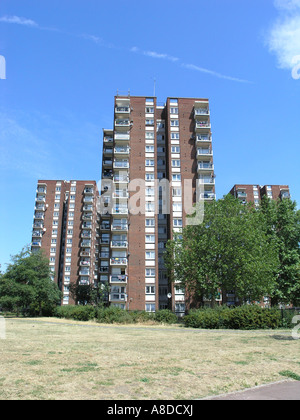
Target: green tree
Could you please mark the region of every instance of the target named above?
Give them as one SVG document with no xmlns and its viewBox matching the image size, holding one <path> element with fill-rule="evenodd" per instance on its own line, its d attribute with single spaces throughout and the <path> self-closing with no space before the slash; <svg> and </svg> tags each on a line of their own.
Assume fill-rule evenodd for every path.
<svg viewBox="0 0 300 420">
<path fill-rule="evenodd" d="M 77 304 L 81 305 L 85 305 L 104 306 L 108 304 L 108 299 L 109 287 L 108 283 L 101 283 L 96 286 L 94 284 L 82 285 L 78 284 L 70 284 L 69 290 L 72 297 Z"/>
<path fill-rule="evenodd" d="M 300 212 L 297 208 L 296 202 L 289 199 L 277 200 L 271 200 L 266 197 L 261 201 L 260 211 L 265 220 L 270 243 L 274 243 L 278 250 L 279 266 L 276 286 L 272 295 L 272 304 L 284 303 L 287 304 L 291 303 L 295 305 L 300 305 L 300 252 L 299 248 L 300 238 Z"/>
<path fill-rule="evenodd" d="M 0 306 L 13 310 L 25 312 L 30 311 L 41 315 L 45 311 L 50 311 L 60 302 L 61 294 L 57 286 L 51 279 L 51 272 L 49 266 L 49 260 L 43 256 L 42 252 L 32 253 L 28 247 L 23 249 L 20 253 L 11 258 L 12 262 L 8 266 L 6 271 L 0 280 Z"/>
<path fill-rule="evenodd" d="M 213 302 L 218 293 L 222 292 L 223 303 L 226 303 L 226 293 L 233 291 L 240 304 L 248 300 L 253 301 L 260 299 L 263 295 L 268 295 L 273 291 L 278 265 L 277 251 L 274 243 L 269 243 L 262 215 L 254 209 L 253 205 L 249 204 L 243 205 L 231 195 L 227 195 L 223 199 L 205 204 L 204 223 L 194 226 L 186 226 L 181 235 L 176 235 L 174 240 L 167 242 L 166 262 L 172 281 L 176 281 L 175 285 L 185 288 L 187 294 L 193 298 L 194 303 L 203 304 L 205 298 Z"/>
</svg>

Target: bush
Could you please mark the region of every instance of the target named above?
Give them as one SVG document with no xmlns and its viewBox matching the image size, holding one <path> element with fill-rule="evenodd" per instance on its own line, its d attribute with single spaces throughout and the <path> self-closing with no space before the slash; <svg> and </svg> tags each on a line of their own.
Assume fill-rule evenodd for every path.
<svg viewBox="0 0 300 420">
<path fill-rule="evenodd" d="M 92 320 L 96 317 L 96 312 L 95 308 L 91 305 L 69 305 L 67 306 L 61 306 L 56 308 L 55 312 L 55 316 L 59 318 L 74 319 L 74 320 L 83 321 L 87 321 Z"/>
<path fill-rule="evenodd" d="M 133 317 L 132 316 L 131 317 L 129 312 L 120 308 L 111 306 L 112 307 L 104 308 L 99 308 L 97 311 L 97 322 L 102 323 L 110 323 L 108 324 L 117 323 L 133 323 L 134 321 Z"/>
<path fill-rule="evenodd" d="M 209 329 L 217 329 L 221 328 L 234 329 L 240 329 L 244 330 L 269 328 L 273 329 L 281 326 L 281 319 L 280 312 L 276 309 L 267 309 L 254 305 L 245 305 L 240 307 L 232 308 L 223 307 L 215 309 L 201 309 L 192 311 L 183 318 L 184 325 L 187 327 Z"/>
<path fill-rule="evenodd" d="M 172 324 L 177 323 L 178 320 L 176 315 L 171 311 L 167 309 L 161 309 L 163 310 L 158 310 L 158 311 L 154 313 L 154 320 L 157 322 L 161 323 Z"/>
</svg>

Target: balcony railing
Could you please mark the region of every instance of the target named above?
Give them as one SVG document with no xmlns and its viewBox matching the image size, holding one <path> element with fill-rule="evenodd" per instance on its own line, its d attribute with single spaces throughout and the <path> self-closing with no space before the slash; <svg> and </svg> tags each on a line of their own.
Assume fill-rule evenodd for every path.
<svg viewBox="0 0 300 420">
<path fill-rule="evenodd" d="M 206 177 L 204 178 L 199 178 L 199 183 L 202 184 L 213 184 L 215 183 L 215 179 L 214 178 Z"/>
<path fill-rule="evenodd" d="M 113 179 L 113 182 L 116 183 L 128 183 L 129 181 L 129 177 L 125 176 L 121 176 L 115 175 Z"/>
<path fill-rule="evenodd" d="M 239 198 L 243 198 L 247 197 L 247 193 L 243 192 L 237 192 L 237 197 Z"/>
<path fill-rule="evenodd" d="M 42 237 L 42 232 L 40 231 L 33 231 L 32 234 L 33 237 Z"/>
<path fill-rule="evenodd" d="M 123 293 L 113 293 L 109 295 L 109 301 L 127 301 L 127 295 Z"/>
<path fill-rule="evenodd" d="M 212 140 L 210 136 L 206 135 L 197 135 L 196 137 L 196 141 L 200 143 L 211 142 Z"/>
<path fill-rule="evenodd" d="M 117 154 L 128 155 L 130 151 L 130 148 L 128 147 L 124 147 L 118 146 L 114 148 L 114 153 Z"/>
<path fill-rule="evenodd" d="M 103 223 L 100 225 L 100 229 L 103 230 L 110 230 L 110 223 Z"/>
<path fill-rule="evenodd" d="M 114 137 L 115 141 L 120 142 L 118 141 L 123 142 L 128 142 L 130 139 L 130 133 L 125 133 L 119 132 L 121 133 L 115 133 Z"/>
<path fill-rule="evenodd" d="M 111 227 L 112 231 L 128 231 L 128 224 L 113 224 Z"/>
<path fill-rule="evenodd" d="M 42 213 L 36 212 L 34 217 L 36 218 L 34 219 L 42 219 L 43 221 L 44 217 L 44 213 Z"/>
<path fill-rule="evenodd" d="M 91 238 L 92 237 L 91 232 L 82 232 L 81 234 L 81 238 Z"/>
<path fill-rule="evenodd" d="M 114 168 L 129 168 L 129 161 L 117 161 L 115 160 L 113 164 Z"/>
<path fill-rule="evenodd" d="M 110 278 L 110 283 L 127 283 L 128 277 L 127 275 L 111 275 Z"/>
<path fill-rule="evenodd" d="M 81 243 L 81 247 L 91 247 L 91 241 L 87 241 L 83 240 Z"/>
<path fill-rule="evenodd" d="M 124 190 L 116 190 L 114 193 L 113 191 L 112 198 L 128 198 L 129 196 L 129 195 L 128 191 Z"/>
<path fill-rule="evenodd" d="M 202 115 L 209 115 L 209 111 L 208 108 L 195 108 L 195 116 Z"/>
<path fill-rule="evenodd" d="M 212 149 L 208 148 L 198 148 L 197 150 L 197 154 L 198 156 L 205 155 L 212 155 L 213 153 Z"/>
<path fill-rule="evenodd" d="M 214 169 L 214 167 L 213 163 L 209 162 L 199 162 L 198 165 L 198 169 L 199 171 L 203 170 L 206 171 L 210 171 Z"/>
<path fill-rule="evenodd" d="M 111 242 L 111 247 L 114 248 L 127 248 L 128 246 L 128 242 L 126 241 L 120 241 L 114 240 L 112 241 Z"/>
<path fill-rule="evenodd" d="M 92 188 L 88 188 L 87 186 L 84 190 L 84 194 L 93 194 L 94 193 L 94 189 Z"/>
<path fill-rule="evenodd" d="M 128 213 L 128 208 L 126 207 L 114 207 L 116 208 L 112 208 L 112 214 L 115 215 L 119 215 L 119 214 L 123 215 L 127 215 Z"/>
<path fill-rule="evenodd" d="M 116 119 L 115 122 L 115 126 L 118 127 L 129 127 L 130 125 L 130 120 L 128 119 Z"/>
<path fill-rule="evenodd" d="M 37 247 L 35 246 L 40 247 L 41 247 L 41 241 L 33 241 L 32 244 L 32 246 Z"/>
<path fill-rule="evenodd" d="M 216 194 L 212 192 L 205 192 L 201 194 L 201 198 L 208 199 L 214 199 L 216 198 Z"/>
<path fill-rule="evenodd" d="M 114 257 L 110 259 L 110 264 L 116 266 L 127 266 L 127 262 L 128 262 L 127 258 L 119 257 Z"/>
<path fill-rule="evenodd" d="M 80 262 L 80 266 L 84 266 L 89 267 L 90 265 L 90 261 L 83 260 L 81 261 Z"/>
<path fill-rule="evenodd" d="M 211 127 L 211 126 L 210 122 L 206 121 L 196 121 L 196 129 L 199 129 L 206 128 L 206 129 Z"/>
<path fill-rule="evenodd" d="M 79 275 L 81 276 L 85 276 L 90 275 L 90 270 L 86 270 L 82 269 L 79 271 Z"/>
<path fill-rule="evenodd" d="M 116 106 L 115 111 L 117 113 L 130 113 L 130 108 L 127 106 Z"/>
</svg>

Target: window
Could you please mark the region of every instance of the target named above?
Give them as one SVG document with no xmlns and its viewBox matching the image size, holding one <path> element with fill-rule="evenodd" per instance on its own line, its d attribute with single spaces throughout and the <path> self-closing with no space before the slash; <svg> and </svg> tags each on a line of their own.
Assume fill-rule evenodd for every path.
<svg viewBox="0 0 300 420">
<path fill-rule="evenodd" d="M 171 126 L 179 126 L 179 120 L 175 119 L 177 120 L 171 120 Z"/>
<path fill-rule="evenodd" d="M 154 160 L 150 159 L 146 159 L 146 161 L 145 166 L 148 167 L 154 167 Z"/>
<path fill-rule="evenodd" d="M 146 107 L 145 112 L 148 113 L 154 113 L 154 107 Z"/>
<path fill-rule="evenodd" d="M 74 195 L 70 195 L 70 200 L 75 200 L 76 196 Z"/>
<path fill-rule="evenodd" d="M 71 270 L 71 266 L 65 266 L 65 270 L 66 272 L 70 272 Z"/>
<path fill-rule="evenodd" d="M 145 293 L 148 294 L 155 294 L 155 286 L 146 286 L 145 289 Z"/>
<path fill-rule="evenodd" d="M 146 202 L 145 205 L 145 211 L 148 212 L 154 212 L 155 210 L 155 203 L 151 202 Z"/>
<path fill-rule="evenodd" d="M 171 148 L 171 152 L 174 153 L 180 153 L 180 147 L 178 146 L 172 146 Z"/>
<path fill-rule="evenodd" d="M 58 221 L 57 220 L 53 220 L 53 226 L 57 226 L 58 225 Z"/>
<path fill-rule="evenodd" d="M 72 253 L 72 248 L 66 248 L 66 253 Z"/>
<path fill-rule="evenodd" d="M 145 240 L 146 243 L 155 243 L 155 235 L 146 235 Z"/>
<path fill-rule="evenodd" d="M 153 304 L 146 304 L 145 307 L 146 312 L 155 312 L 155 304 L 151 303 Z"/>
<path fill-rule="evenodd" d="M 151 181 L 155 179 L 155 177 L 154 173 L 146 173 L 145 176 L 145 180 L 147 181 Z"/>
<path fill-rule="evenodd" d="M 173 114 L 178 114 L 178 107 L 171 107 L 170 109 L 170 113 Z"/>
<path fill-rule="evenodd" d="M 70 190 L 72 192 L 76 192 L 76 186 L 72 186 Z"/>
<path fill-rule="evenodd" d="M 155 149 L 154 150 L 154 146 L 148 146 L 147 144 L 146 148 L 146 152 L 149 153 L 154 153 Z"/>
<path fill-rule="evenodd" d="M 163 129 L 165 126 L 165 122 L 163 121 L 158 121 L 157 124 L 157 129 Z"/>
<path fill-rule="evenodd" d="M 185 312 L 185 304 L 183 303 L 175 303 L 175 312 Z"/>
<path fill-rule="evenodd" d="M 60 203 L 55 203 L 54 205 L 54 209 L 59 209 L 60 207 Z"/>
<path fill-rule="evenodd" d="M 51 239 L 51 244 L 56 244 L 57 240 L 55 239 Z"/>
<path fill-rule="evenodd" d="M 71 257 L 66 257 L 65 261 L 70 263 L 71 261 Z"/>
<path fill-rule="evenodd" d="M 56 200 L 59 200 L 60 198 L 60 194 L 56 194 L 55 197 Z"/>
<path fill-rule="evenodd" d="M 146 119 L 146 123 L 145 121 L 146 126 L 154 126 L 154 119 Z"/>
<path fill-rule="evenodd" d="M 164 166 L 165 164 L 165 160 L 162 159 L 158 159 L 157 161 L 157 165 L 160 166 Z"/>
<path fill-rule="evenodd" d="M 146 139 L 154 139 L 154 132 L 148 131 L 145 135 Z"/>
<path fill-rule="evenodd" d="M 172 181 L 181 181 L 181 174 L 172 174 Z"/>
<path fill-rule="evenodd" d="M 56 192 L 57 192 L 61 191 L 61 187 L 56 187 Z"/>
<path fill-rule="evenodd" d="M 182 219 L 173 219 L 173 226 L 176 227 L 182 227 Z"/>
<path fill-rule="evenodd" d="M 149 219 L 149 218 L 145 220 L 145 225 L 148 227 L 154 227 L 155 225 L 155 219 Z"/>
<path fill-rule="evenodd" d="M 68 221 L 68 226 L 73 226 L 74 222 L 75 221 Z"/>
<path fill-rule="evenodd" d="M 151 197 L 153 196 L 154 198 L 155 194 L 155 189 L 151 187 L 146 187 L 146 192 L 145 190 L 146 196 L 151 196 Z"/>
<path fill-rule="evenodd" d="M 182 192 L 181 188 L 172 188 L 172 196 L 175 197 L 181 197 L 182 193 Z"/>
<path fill-rule="evenodd" d="M 56 252 L 56 248 L 54 247 L 53 246 L 50 250 L 51 253 L 55 253 Z"/>
<path fill-rule="evenodd" d="M 173 204 L 173 212 L 181 212 L 182 210 L 182 203 L 178 203 L 176 202 L 174 203 Z"/>
<path fill-rule="evenodd" d="M 155 259 L 155 252 L 153 251 L 146 251 L 145 255 L 145 259 L 148 260 Z"/>
<path fill-rule="evenodd" d="M 50 257 L 50 262 L 55 262 L 55 257 Z"/>
<path fill-rule="evenodd" d="M 155 269 L 151 268 L 146 268 L 145 271 L 145 276 L 148 277 L 155 277 Z"/>
<path fill-rule="evenodd" d="M 67 232 L 68 235 L 73 235 L 73 230 L 72 229 L 68 229 Z"/>
<path fill-rule="evenodd" d="M 178 160 L 172 159 L 171 164 L 172 167 L 180 167 L 180 160 Z"/>
<path fill-rule="evenodd" d="M 56 236 L 58 231 L 56 230 L 58 229 L 52 229 L 52 235 Z"/>
<path fill-rule="evenodd" d="M 54 212 L 53 215 L 53 217 L 59 217 L 59 212 Z"/>
<path fill-rule="evenodd" d="M 72 239 L 67 239 L 67 244 L 72 244 Z"/>
<path fill-rule="evenodd" d="M 171 139 L 175 139 L 179 140 L 179 133 L 171 133 Z"/>
</svg>

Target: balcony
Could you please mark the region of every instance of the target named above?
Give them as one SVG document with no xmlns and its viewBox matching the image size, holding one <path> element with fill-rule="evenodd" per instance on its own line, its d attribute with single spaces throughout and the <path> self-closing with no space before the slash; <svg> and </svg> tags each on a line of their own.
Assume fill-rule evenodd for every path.
<svg viewBox="0 0 300 420">
<path fill-rule="evenodd" d="M 112 161 L 111 159 L 103 159 L 103 167 L 111 167 L 113 162 Z"/>
<path fill-rule="evenodd" d="M 91 232 L 82 232 L 81 234 L 81 238 L 91 238 L 92 237 Z"/>
<path fill-rule="evenodd" d="M 82 269 L 79 271 L 79 275 L 82 276 L 89 276 L 90 274 L 90 270 L 88 269 Z"/>
<path fill-rule="evenodd" d="M 206 192 L 205 192 L 201 194 L 201 198 L 207 200 L 212 200 L 216 199 L 216 194 L 213 192 L 208 191 Z"/>
<path fill-rule="evenodd" d="M 201 107 L 203 108 L 196 108 L 194 109 L 194 113 L 195 117 L 198 116 L 205 115 L 209 115 L 210 113 L 209 114 L 209 109 L 205 107 Z"/>
<path fill-rule="evenodd" d="M 128 246 L 128 242 L 126 241 L 116 240 L 111 241 L 111 245 L 110 243 L 111 248 L 127 248 Z"/>
<path fill-rule="evenodd" d="M 109 301 L 112 302 L 127 301 L 127 295 L 123 293 L 113 293 L 109 295 Z"/>
<path fill-rule="evenodd" d="M 33 225 L 33 228 L 38 229 L 43 229 L 44 228 L 44 224 L 40 222 L 39 224 L 39 222 L 35 222 Z"/>
<path fill-rule="evenodd" d="M 80 262 L 80 266 L 86 267 L 90 267 L 90 261 L 88 260 L 81 260 Z"/>
<path fill-rule="evenodd" d="M 122 161 L 115 160 L 113 164 L 113 167 L 117 169 L 125 169 L 123 168 L 128 169 L 129 167 L 129 161 L 126 160 Z"/>
<path fill-rule="evenodd" d="M 100 258 L 103 259 L 109 259 L 109 252 L 101 252 L 100 254 Z"/>
<path fill-rule="evenodd" d="M 199 130 L 206 129 L 206 130 L 211 128 L 211 125 L 209 121 L 207 120 L 203 120 L 201 121 L 197 120 L 195 126 L 196 130 Z"/>
<path fill-rule="evenodd" d="M 84 190 L 84 194 L 93 194 L 94 193 L 94 189 L 89 187 L 86 187 Z"/>
<path fill-rule="evenodd" d="M 198 159 L 199 157 L 208 156 L 213 156 L 213 152 L 211 148 L 198 148 L 197 151 L 197 155 Z"/>
<path fill-rule="evenodd" d="M 280 193 L 280 198 L 283 199 L 288 199 L 290 198 L 290 194 L 289 191 L 283 191 L 283 189 Z"/>
<path fill-rule="evenodd" d="M 130 148 L 125 146 L 116 146 L 114 149 L 114 154 L 117 155 L 128 156 L 130 152 Z"/>
<path fill-rule="evenodd" d="M 196 144 L 197 146 L 201 146 L 203 144 L 207 143 L 211 143 L 212 141 L 212 139 L 210 135 L 205 135 L 197 134 L 196 139 Z"/>
<path fill-rule="evenodd" d="M 128 142 L 130 139 L 130 133 L 128 132 L 118 132 L 120 133 L 115 133 L 114 137 L 115 141 L 120 142 L 118 141 L 123 142 Z"/>
<path fill-rule="evenodd" d="M 120 114 L 129 114 L 130 112 L 130 107 L 128 106 L 116 106 L 115 109 L 115 113 Z"/>
<path fill-rule="evenodd" d="M 82 251 L 80 254 L 81 257 L 90 257 L 91 255 L 92 254 L 88 251 Z"/>
<path fill-rule="evenodd" d="M 127 258 L 121 257 L 114 257 L 110 259 L 110 265 L 115 266 L 127 266 L 128 261 Z"/>
<path fill-rule="evenodd" d="M 81 243 L 81 247 L 91 247 L 91 241 L 85 240 L 84 239 Z"/>
<path fill-rule="evenodd" d="M 127 199 L 129 198 L 129 194 L 127 190 L 117 190 L 113 192 L 112 197 L 114 199 Z"/>
<path fill-rule="evenodd" d="M 112 136 L 105 136 L 103 140 L 103 142 L 106 144 L 110 144 L 114 142 L 112 141 L 114 141 Z"/>
<path fill-rule="evenodd" d="M 115 232 L 118 231 L 126 231 L 127 233 L 128 229 L 128 224 L 123 223 L 117 224 L 118 223 L 113 223 L 111 227 L 111 230 Z"/>
<path fill-rule="evenodd" d="M 91 205 L 84 205 L 83 207 L 83 211 L 90 212 L 94 211 L 93 210 L 93 206 Z M 84 215 L 85 218 L 87 215 Z"/>
<path fill-rule="evenodd" d="M 247 193 L 246 192 L 238 191 L 237 194 L 237 198 L 246 198 L 247 197 Z"/>
<path fill-rule="evenodd" d="M 36 191 L 38 193 L 40 193 L 45 194 L 46 192 L 46 188 L 44 187 L 38 187 Z"/>
<path fill-rule="evenodd" d="M 110 278 L 110 283 L 119 283 L 126 284 L 128 280 L 128 276 L 126 275 L 111 275 Z"/>
<path fill-rule="evenodd" d="M 128 215 L 128 207 L 116 207 L 112 208 L 112 214 L 115 215 Z"/>
<path fill-rule="evenodd" d="M 115 175 L 113 178 L 113 182 L 116 183 L 127 183 L 129 182 L 129 178 L 130 177 L 126 176 Z"/>
<path fill-rule="evenodd" d="M 204 172 L 212 172 L 214 170 L 214 166 L 212 162 L 206 161 L 208 162 L 203 161 L 198 163 L 198 167 L 197 168 L 199 173 Z"/>
<path fill-rule="evenodd" d="M 113 148 L 111 147 L 105 147 L 103 150 L 103 154 L 106 155 L 107 155 L 111 156 L 113 153 Z"/>
<path fill-rule="evenodd" d="M 44 220 L 44 213 L 37 212 L 37 214 L 36 212 L 34 218 L 37 219 Z"/>
<path fill-rule="evenodd" d="M 42 243 L 41 245 L 41 241 L 33 241 L 32 243 L 32 247 L 41 247 Z"/>
<path fill-rule="evenodd" d="M 200 184 L 215 184 L 215 179 L 211 177 L 200 177 L 198 180 Z"/>
<path fill-rule="evenodd" d="M 87 229 L 92 229 L 92 225 L 93 224 L 84 222 L 82 225 L 82 228 Z"/>
<path fill-rule="evenodd" d="M 32 237 L 37 237 L 41 238 L 43 234 L 42 235 L 42 231 L 33 231 L 32 233 Z"/>
<path fill-rule="evenodd" d="M 130 120 L 128 119 L 116 119 L 115 122 L 115 127 L 120 127 L 122 128 L 126 127 L 130 127 Z"/>
<path fill-rule="evenodd" d="M 99 271 L 101 273 L 109 273 L 109 267 L 107 266 L 100 266 Z"/>
<path fill-rule="evenodd" d="M 110 225 L 111 227 L 110 223 L 101 223 L 100 228 L 100 230 L 110 230 Z"/>
<path fill-rule="evenodd" d="M 37 203 L 45 203 L 46 201 L 46 197 L 44 196 L 37 195 L 36 200 Z"/>
<path fill-rule="evenodd" d="M 88 197 L 84 197 L 83 202 L 86 203 L 93 203 L 94 199 L 93 196 L 86 196 Z"/>
<path fill-rule="evenodd" d="M 42 204 L 37 204 L 35 207 L 36 210 L 45 211 L 46 210 L 46 206 Z"/>
</svg>

